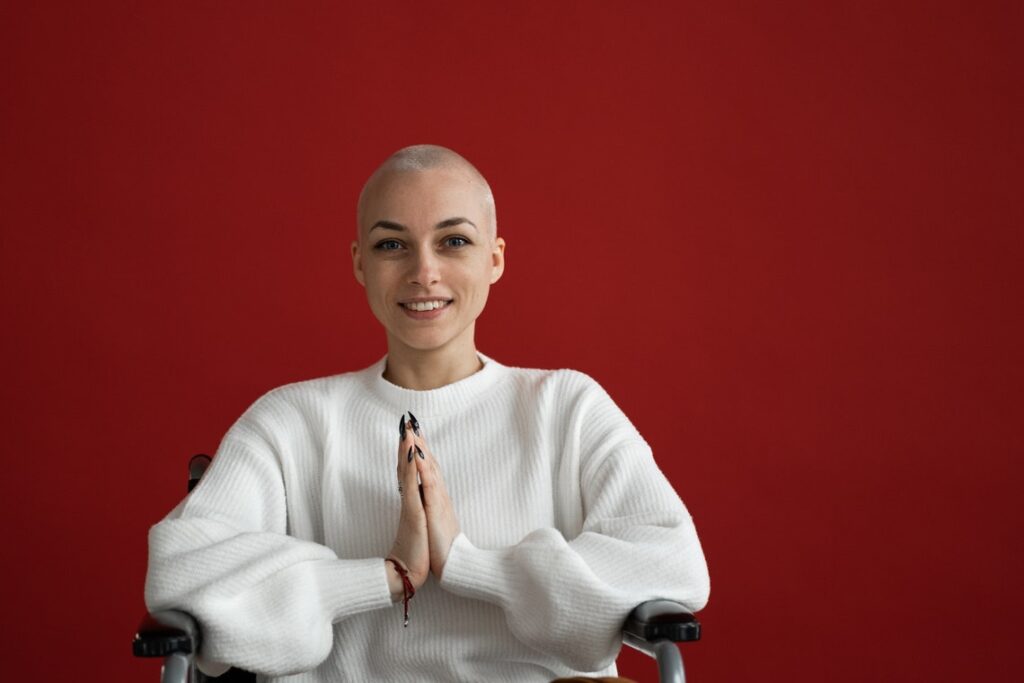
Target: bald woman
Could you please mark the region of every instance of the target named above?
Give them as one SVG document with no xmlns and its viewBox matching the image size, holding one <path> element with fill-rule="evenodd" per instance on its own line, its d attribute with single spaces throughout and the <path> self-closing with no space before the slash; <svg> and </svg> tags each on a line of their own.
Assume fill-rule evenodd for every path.
<svg viewBox="0 0 1024 683">
<path fill-rule="evenodd" d="M 150 532 L 146 599 L 149 610 L 180 609 L 195 615 L 204 634 L 200 662 L 211 673 L 231 665 L 257 672 L 267 681 L 549 681 L 561 677 L 614 677 L 623 621 L 635 604 L 654 598 L 673 599 L 696 611 L 706 605 L 709 589 L 707 568 L 691 516 L 654 461 L 650 447 L 600 385 L 582 372 L 509 367 L 476 350 L 475 323 L 504 270 L 505 240 L 498 236 L 494 197 L 484 176 L 462 156 L 443 147 L 420 145 L 396 151 L 370 176 L 358 200 L 356 238 L 351 247 L 353 272 L 386 336 L 387 353 L 370 368 L 278 387 L 259 398 L 228 430 L 202 483 Z"/>
</svg>

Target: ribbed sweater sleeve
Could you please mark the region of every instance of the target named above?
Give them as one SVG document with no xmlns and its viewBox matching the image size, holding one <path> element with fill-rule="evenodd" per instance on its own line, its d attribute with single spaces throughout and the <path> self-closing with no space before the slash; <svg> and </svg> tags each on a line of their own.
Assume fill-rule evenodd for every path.
<svg viewBox="0 0 1024 683">
<path fill-rule="evenodd" d="M 259 416 L 285 412 L 266 396 L 241 417 L 225 437 L 209 470 L 197 488 L 174 510 L 150 531 L 146 599 L 148 610 L 177 609 L 191 613 L 199 622 L 203 638 L 201 657 L 208 662 L 227 664 L 270 675 L 283 675 L 312 669 L 330 654 L 333 641 L 332 624 L 354 614 L 393 605 L 381 558 L 341 559 L 326 546 L 289 535 L 285 488 L 277 445 L 288 440 L 290 430 L 301 430 L 304 422 L 282 414 L 277 438 L 269 440 L 261 428 Z"/>
<path fill-rule="evenodd" d="M 509 628 L 519 640 L 579 671 L 595 671 L 609 666 L 621 647 L 621 628 L 628 613 L 641 601 L 660 598 L 677 600 L 694 612 L 704 607 L 709 596 L 709 578 L 705 559 L 690 514 L 654 461 L 650 447 L 600 385 L 581 374 L 587 385 L 566 428 L 579 430 L 578 451 L 562 454 L 579 460 L 579 485 L 584 505 L 582 531 L 570 538 L 555 528 L 535 529 L 514 545 L 496 548 L 477 547 L 464 533 L 457 537 L 450 550 L 441 580 L 442 587 L 454 593 L 495 604 L 503 608 Z"/>
</svg>

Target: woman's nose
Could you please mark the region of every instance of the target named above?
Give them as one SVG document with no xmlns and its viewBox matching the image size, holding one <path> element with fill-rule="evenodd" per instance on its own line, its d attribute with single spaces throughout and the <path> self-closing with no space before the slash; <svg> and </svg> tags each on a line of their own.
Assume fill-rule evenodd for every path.
<svg viewBox="0 0 1024 683">
<path fill-rule="evenodd" d="M 428 286 L 439 281 L 440 277 L 440 270 L 437 256 L 429 250 L 421 250 L 415 260 L 410 279 L 410 283 L 424 286 Z"/>
</svg>

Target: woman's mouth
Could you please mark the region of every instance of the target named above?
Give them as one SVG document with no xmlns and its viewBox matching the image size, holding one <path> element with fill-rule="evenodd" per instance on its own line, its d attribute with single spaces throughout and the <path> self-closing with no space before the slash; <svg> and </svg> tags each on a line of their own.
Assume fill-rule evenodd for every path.
<svg viewBox="0 0 1024 683">
<path fill-rule="evenodd" d="M 438 318 L 454 301 L 450 299 L 438 299 L 429 301 L 401 303 L 399 305 L 408 317 L 420 320 Z"/>
</svg>

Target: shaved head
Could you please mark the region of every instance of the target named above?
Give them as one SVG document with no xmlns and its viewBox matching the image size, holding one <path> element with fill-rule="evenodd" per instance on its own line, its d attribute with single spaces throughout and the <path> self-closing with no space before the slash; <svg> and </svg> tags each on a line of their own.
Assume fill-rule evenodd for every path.
<svg viewBox="0 0 1024 683">
<path fill-rule="evenodd" d="M 386 159 L 370 176 L 363 188 L 358 201 L 358 235 L 351 245 L 353 275 L 364 288 L 372 311 L 388 333 L 389 359 L 404 354 L 414 358 L 426 358 L 423 354 L 461 347 L 470 358 L 476 319 L 483 311 L 491 285 L 499 280 L 504 270 L 505 239 L 497 236 L 493 196 L 485 179 L 473 165 L 452 150 L 433 145 L 417 145 L 401 149 Z M 429 312 L 418 307 L 428 300 L 434 306 Z"/>
<path fill-rule="evenodd" d="M 391 155 L 374 171 L 364 185 L 360 194 L 357 207 L 357 222 L 359 230 L 363 231 L 367 207 L 371 201 L 388 190 L 389 181 L 400 175 L 438 170 L 461 176 L 467 181 L 476 186 L 488 220 L 487 232 L 493 242 L 497 234 L 495 204 L 493 194 L 484 176 L 466 159 L 452 150 L 438 145 L 422 144 L 402 148 Z"/>
</svg>

